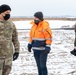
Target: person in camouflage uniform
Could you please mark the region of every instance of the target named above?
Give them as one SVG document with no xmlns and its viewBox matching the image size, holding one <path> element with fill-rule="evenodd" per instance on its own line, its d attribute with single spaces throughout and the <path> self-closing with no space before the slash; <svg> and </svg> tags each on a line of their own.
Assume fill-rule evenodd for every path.
<svg viewBox="0 0 76 75">
<path fill-rule="evenodd" d="M 75 48 L 71 51 L 71 55 L 72 53 L 75 57 L 76 55 L 76 23 L 74 26 L 75 36 L 74 47 Z"/>
<path fill-rule="evenodd" d="M 5 4 L 4 4 L 0 6 L 0 75 L 9 75 L 11 69 L 12 63 L 12 61 L 16 60 L 18 58 L 19 54 L 19 46 L 18 35 L 17 30 L 14 24 L 14 23 L 9 20 L 10 16 L 11 9 L 10 6 L 9 6 Z"/>
</svg>

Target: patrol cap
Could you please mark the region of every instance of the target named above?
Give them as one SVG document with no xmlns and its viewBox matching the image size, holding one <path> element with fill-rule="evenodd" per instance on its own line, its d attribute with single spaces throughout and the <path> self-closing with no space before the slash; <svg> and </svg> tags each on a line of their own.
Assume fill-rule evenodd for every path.
<svg viewBox="0 0 76 75">
<path fill-rule="evenodd" d="M 12 11 L 11 10 L 11 9 L 9 5 L 3 4 L 0 6 L 0 13 L 4 12 L 8 10 Z"/>
</svg>

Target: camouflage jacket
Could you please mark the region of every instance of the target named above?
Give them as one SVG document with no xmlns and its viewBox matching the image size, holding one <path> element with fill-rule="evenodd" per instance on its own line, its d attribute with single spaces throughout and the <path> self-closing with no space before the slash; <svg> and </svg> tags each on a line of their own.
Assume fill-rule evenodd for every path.
<svg viewBox="0 0 76 75">
<path fill-rule="evenodd" d="M 0 21 L 0 57 L 9 57 L 13 55 L 13 50 L 15 50 L 15 52 L 19 52 L 19 47 L 18 34 L 15 26 L 14 23 L 8 20 L 6 21 Z"/>
<path fill-rule="evenodd" d="M 75 37 L 74 46 L 76 46 L 76 24 L 74 25 Z"/>
<path fill-rule="evenodd" d="M 76 23 L 74 26 L 75 34 L 76 32 Z"/>
</svg>

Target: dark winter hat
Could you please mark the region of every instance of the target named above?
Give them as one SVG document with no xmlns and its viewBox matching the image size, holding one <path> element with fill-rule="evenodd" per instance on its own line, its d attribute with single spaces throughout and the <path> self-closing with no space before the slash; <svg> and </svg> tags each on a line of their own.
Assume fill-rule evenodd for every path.
<svg viewBox="0 0 76 75">
<path fill-rule="evenodd" d="M 43 20 L 43 13 L 41 12 L 37 12 L 33 15 L 36 17 L 41 20 Z"/>
<path fill-rule="evenodd" d="M 4 4 L 0 6 L 0 13 L 4 12 L 8 10 L 12 11 L 11 10 L 11 9 L 9 5 Z"/>
</svg>

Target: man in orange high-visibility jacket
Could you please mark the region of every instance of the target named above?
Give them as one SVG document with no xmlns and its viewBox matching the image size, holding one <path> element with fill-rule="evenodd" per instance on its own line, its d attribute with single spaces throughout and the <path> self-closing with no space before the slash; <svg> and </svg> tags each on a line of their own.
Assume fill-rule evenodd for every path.
<svg viewBox="0 0 76 75">
<path fill-rule="evenodd" d="M 31 52 L 31 48 L 32 48 L 34 52 L 34 56 L 37 64 L 38 70 L 39 75 L 48 75 L 46 64 L 47 60 L 48 53 L 49 53 L 51 49 L 52 39 L 52 32 L 49 26 L 49 23 L 43 19 L 43 13 L 41 12 L 36 12 L 34 15 L 34 22 L 31 22 L 32 25 L 33 23 L 33 25 L 30 32 L 30 37 L 29 41 L 30 43 L 28 45 L 28 51 Z"/>
</svg>

